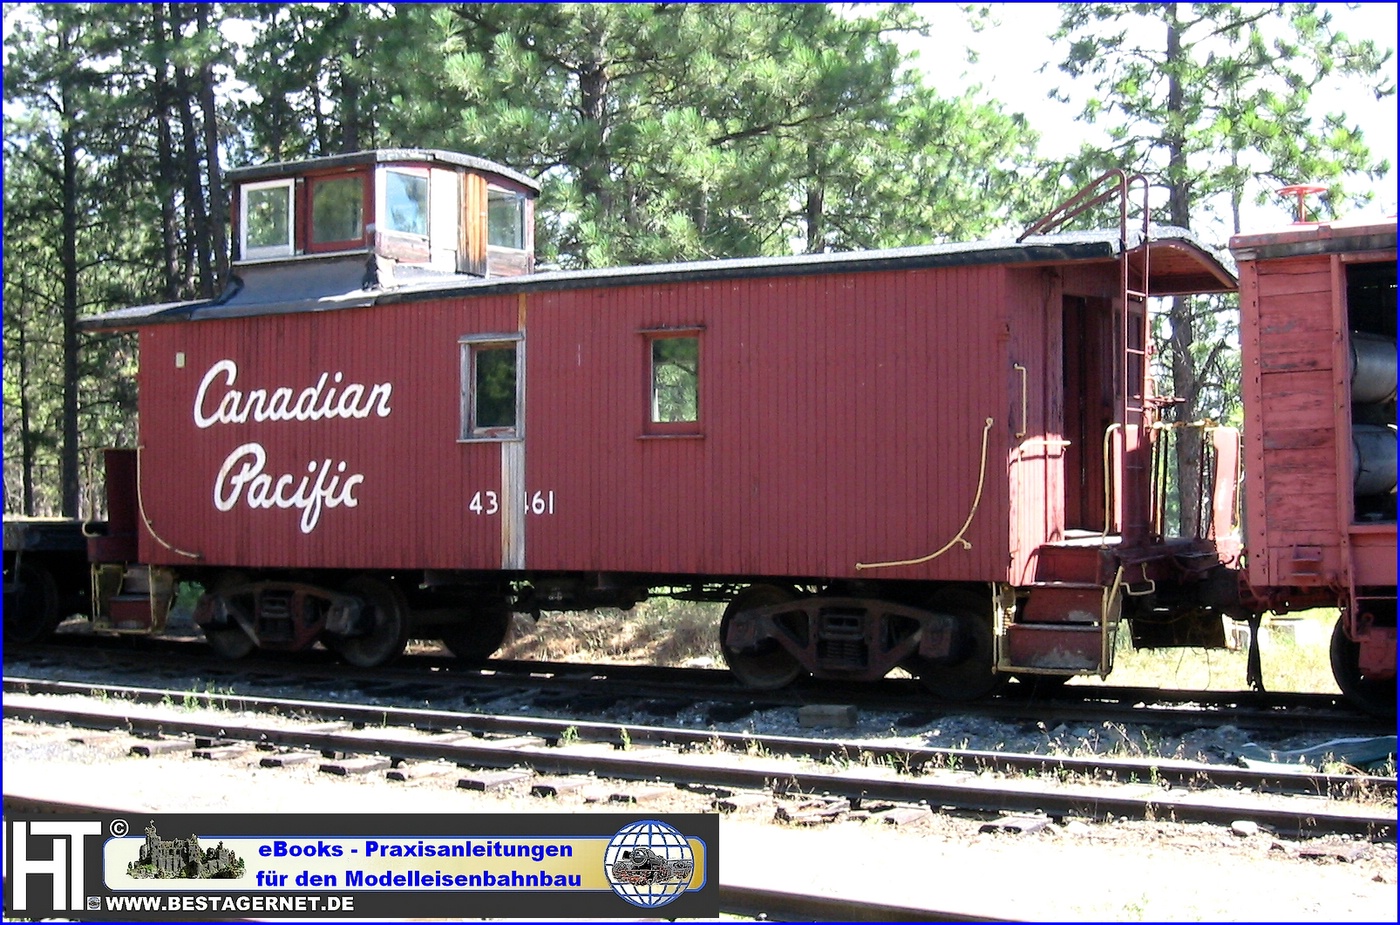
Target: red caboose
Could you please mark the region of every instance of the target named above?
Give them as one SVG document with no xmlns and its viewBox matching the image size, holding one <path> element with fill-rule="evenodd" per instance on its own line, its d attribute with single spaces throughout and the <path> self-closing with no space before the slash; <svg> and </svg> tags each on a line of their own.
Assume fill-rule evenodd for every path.
<svg viewBox="0 0 1400 925">
<path fill-rule="evenodd" d="M 1394 711 L 1396 658 L 1396 230 L 1393 220 L 1367 223 L 1300 223 L 1278 231 L 1236 236 L 1229 244 L 1239 264 L 1246 443 L 1246 536 L 1248 581 L 1259 607 L 1281 610 L 1320 605 L 1342 607 L 1331 648 L 1334 674 L 1343 692 L 1376 710 Z"/>
<path fill-rule="evenodd" d="M 239 218 L 236 286 L 217 301 L 125 310 L 87 324 L 140 332 L 141 449 L 123 494 L 137 497 L 132 560 L 151 564 L 158 575 L 201 579 L 208 590 L 196 618 L 228 654 L 324 642 L 359 664 L 393 657 L 409 634 L 443 638 L 455 652 L 482 658 L 500 644 L 508 608 L 534 612 L 632 604 L 656 593 L 729 602 L 721 632 L 731 667 L 747 684 L 778 687 L 805 671 L 824 677 L 877 677 L 904 665 L 944 696 L 980 696 L 1007 674 L 1107 672 L 1125 594 L 1143 593 L 1157 578 L 1219 565 L 1206 541 L 1163 542 L 1152 527 L 1151 449 L 1155 411 L 1146 379 L 1146 297 L 1232 290 L 1233 274 L 1186 233 L 1121 227 L 1102 233 L 1044 234 L 1011 241 L 573 272 L 529 273 L 533 183 L 497 165 L 438 152 L 394 150 L 231 172 Z M 113 567 L 106 599 L 140 598 L 122 593 Z M 1121 175 L 1108 195 L 1127 199 Z"/>
</svg>

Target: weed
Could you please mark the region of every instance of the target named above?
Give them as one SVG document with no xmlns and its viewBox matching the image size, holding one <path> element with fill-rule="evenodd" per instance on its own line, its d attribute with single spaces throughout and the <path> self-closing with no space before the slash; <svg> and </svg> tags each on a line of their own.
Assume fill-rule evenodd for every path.
<svg viewBox="0 0 1400 925">
<path fill-rule="evenodd" d="M 763 758 L 772 757 L 771 752 L 760 741 L 754 740 L 748 740 L 745 744 L 745 748 L 746 754 L 752 757 Z"/>
<path fill-rule="evenodd" d="M 628 750 L 631 748 L 632 742 L 630 734 L 625 727 L 620 729 L 620 741 L 622 750 Z"/>
<path fill-rule="evenodd" d="M 727 746 L 722 738 L 717 734 L 704 741 L 695 743 L 690 750 L 697 753 L 706 754 L 721 754 L 728 750 Z"/>
<path fill-rule="evenodd" d="M 1124 914 L 1122 917 L 1126 919 L 1141 920 L 1145 917 L 1149 900 L 1148 895 L 1144 893 L 1136 900 L 1124 904 L 1122 910 Z"/>
<path fill-rule="evenodd" d="M 579 733 L 577 727 L 573 726 L 568 726 L 561 733 L 558 742 L 559 746 L 567 746 L 579 743 Z"/>
</svg>

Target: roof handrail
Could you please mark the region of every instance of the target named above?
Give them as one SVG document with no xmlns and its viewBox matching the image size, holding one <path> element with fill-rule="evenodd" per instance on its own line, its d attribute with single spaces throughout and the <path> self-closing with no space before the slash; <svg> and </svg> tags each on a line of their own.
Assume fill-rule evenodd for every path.
<svg viewBox="0 0 1400 925">
<path fill-rule="evenodd" d="M 1130 188 L 1138 181 L 1143 182 L 1143 216 L 1142 221 L 1144 238 L 1148 228 L 1149 215 L 1147 197 L 1148 185 L 1145 177 L 1141 174 L 1128 175 L 1123 168 L 1115 168 L 1101 175 L 1027 228 L 1016 240 L 1019 244 L 1032 235 L 1053 233 L 1078 216 L 1116 196 L 1119 200 L 1119 227 L 1123 245 L 1126 250 Z"/>
</svg>

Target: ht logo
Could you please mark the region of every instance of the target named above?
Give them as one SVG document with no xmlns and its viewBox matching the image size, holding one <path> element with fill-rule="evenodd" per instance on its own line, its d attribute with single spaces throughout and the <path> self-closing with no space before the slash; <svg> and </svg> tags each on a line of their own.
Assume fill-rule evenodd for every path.
<svg viewBox="0 0 1400 925">
<path fill-rule="evenodd" d="M 13 887 L 13 911 L 27 910 L 29 877 L 36 875 L 49 875 L 52 879 L 52 910 L 81 910 L 84 906 L 84 842 L 87 837 L 101 835 L 102 823 L 95 821 L 43 821 L 25 822 L 17 821 L 13 823 L 10 851 L 10 876 Z M 31 857 L 32 849 L 47 847 L 47 857 Z M 37 836 L 51 836 L 42 839 Z"/>
</svg>

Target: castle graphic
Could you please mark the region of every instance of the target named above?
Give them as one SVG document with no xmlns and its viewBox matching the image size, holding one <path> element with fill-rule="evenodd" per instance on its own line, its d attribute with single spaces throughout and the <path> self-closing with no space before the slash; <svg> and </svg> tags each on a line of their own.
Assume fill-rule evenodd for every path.
<svg viewBox="0 0 1400 925">
<path fill-rule="evenodd" d="M 220 841 L 217 847 L 202 849 L 197 835 L 171 840 L 159 839 L 155 825 L 152 821 L 145 830 L 146 839 L 140 850 L 138 860 L 129 863 L 127 873 L 129 877 L 141 879 L 237 879 L 244 874 L 244 862 Z"/>
</svg>

